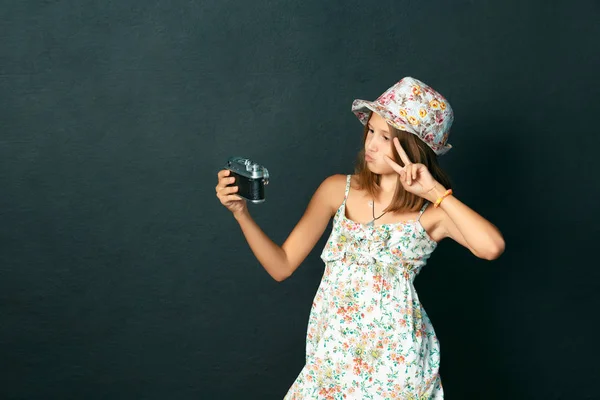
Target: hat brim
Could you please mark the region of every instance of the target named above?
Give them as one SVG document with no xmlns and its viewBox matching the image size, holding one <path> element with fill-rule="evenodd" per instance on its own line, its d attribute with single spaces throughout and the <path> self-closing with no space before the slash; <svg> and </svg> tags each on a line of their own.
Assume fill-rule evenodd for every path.
<svg viewBox="0 0 600 400">
<path fill-rule="evenodd" d="M 371 112 L 375 112 L 384 118 L 387 123 L 400 130 L 414 134 L 419 138 L 419 134 L 412 128 L 410 123 L 400 116 L 394 115 L 386 108 L 375 102 L 360 99 L 356 99 L 352 104 L 352 111 L 363 125 L 366 125 L 369 119 Z M 449 151 L 452 147 L 449 143 L 437 149 L 432 149 L 437 156 L 442 155 Z"/>
<path fill-rule="evenodd" d="M 371 112 L 375 112 L 381 116 L 391 125 L 398 129 L 407 131 L 412 133 L 416 133 L 409 126 L 408 122 L 400 116 L 395 116 L 387 109 L 378 103 L 365 100 L 357 99 L 352 103 L 352 111 L 364 126 L 367 123 Z"/>
</svg>

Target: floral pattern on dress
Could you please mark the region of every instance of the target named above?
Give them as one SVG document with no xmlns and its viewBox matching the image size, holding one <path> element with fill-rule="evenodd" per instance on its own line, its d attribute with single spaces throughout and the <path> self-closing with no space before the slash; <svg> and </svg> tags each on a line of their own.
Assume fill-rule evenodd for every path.
<svg viewBox="0 0 600 400">
<path fill-rule="evenodd" d="M 443 399 L 443 390 L 439 374 L 440 358 L 440 346 L 431 322 L 420 303 L 413 281 L 437 245 L 429 236 L 418 220 L 429 203 L 422 208 L 418 218 L 394 224 L 384 224 L 371 227 L 352 221 L 345 216 L 345 205 L 352 177 L 348 175 L 344 200 L 335 215 L 331 234 L 321 254 L 326 266 L 312 305 L 306 337 L 306 363 L 286 395 L 284 400 L 317 399 L 391 399 L 436 400 Z"/>
</svg>

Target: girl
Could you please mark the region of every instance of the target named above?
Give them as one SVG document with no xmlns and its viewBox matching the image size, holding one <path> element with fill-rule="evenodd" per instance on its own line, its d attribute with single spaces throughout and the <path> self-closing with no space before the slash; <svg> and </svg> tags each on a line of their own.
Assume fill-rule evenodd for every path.
<svg viewBox="0 0 600 400">
<path fill-rule="evenodd" d="M 315 296 L 310 315 L 306 340 L 306 363 L 284 399 L 444 399 L 440 375 L 440 347 L 432 325 L 418 298 L 412 282 L 442 239 L 451 238 L 482 259 L 494 260 L 504 252 L 504 239 L 497 228 L 454 196 L 448 178 L 438 165 L 437 158 L 453 147 L 447 143 L 453 116 L 451 107 L 443 96 L 419 80 L 407 76 L 387 90 L 374 102 L 355 100 L 351 109 L 365 126 L 364 143 L 354 175 L 336 175 L 326 178 L 315 192 L 303 216 L 281 247 L 270 240 L 250 216 L 245 201 L 238 195 L 227 170 L 218 172 L 217 198 L 233 213 L 257 259 L 275 280 L 282 281 L 291 275 L 314 247 L 333 216 L 332 232 L 321 254 L 325 267 L 323 278 Z"/>
</svg>

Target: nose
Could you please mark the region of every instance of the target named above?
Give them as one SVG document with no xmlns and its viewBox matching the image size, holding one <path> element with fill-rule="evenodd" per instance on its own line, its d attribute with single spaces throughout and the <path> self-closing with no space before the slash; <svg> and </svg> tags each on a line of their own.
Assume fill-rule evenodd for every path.
<svg viewBox="0 0 600 400">
<path fill-rule="evenodd" d="M 366 149 L 369 153 L 376 153 L 377 149 L 374 140 L 369 140 L 371 141 L 367 142 Z"/>
</svg>

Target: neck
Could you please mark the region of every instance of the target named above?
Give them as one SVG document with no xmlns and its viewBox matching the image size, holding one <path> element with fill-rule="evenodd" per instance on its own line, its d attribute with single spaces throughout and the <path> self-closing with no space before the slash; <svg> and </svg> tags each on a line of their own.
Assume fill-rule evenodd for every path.
<svg viewBox="0 0 600 400">
<path fill-rule="evenodd" d="M 397 184 L 397 174 L 392 174 L 381 175 L 379 185 L 381 190 L 380 193 L 384 196 L 392 195 L 395 192 Z"/>
</svg>

